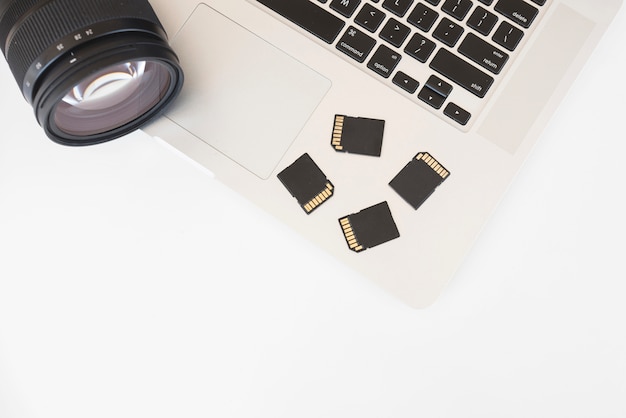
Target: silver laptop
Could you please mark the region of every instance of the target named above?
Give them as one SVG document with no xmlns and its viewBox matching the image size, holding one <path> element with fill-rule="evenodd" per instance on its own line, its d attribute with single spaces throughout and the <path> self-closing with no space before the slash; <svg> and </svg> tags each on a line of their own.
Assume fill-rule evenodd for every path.
<svg viewBox="0 0 626 418">
<path fill-rule="evenodd" d="M 220 180 L 415 308 L 430 305 L 450 280 L 559 103 L 620 6 L 621 0 L 316 0 L 177 0 L 151 0 L 185 69 L 186 84 L 180 97 L 164 116 L 145 129 L 151 135 L 158 136 L 210 170 Z"/>
</svg>

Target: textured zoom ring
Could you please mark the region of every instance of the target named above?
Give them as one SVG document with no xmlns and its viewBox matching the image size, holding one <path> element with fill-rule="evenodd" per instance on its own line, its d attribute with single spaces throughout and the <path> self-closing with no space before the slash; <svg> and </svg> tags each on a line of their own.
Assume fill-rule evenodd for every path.
<svg viewBox="0 0 626 418">
<path fill-rule="evenodd" d="M 0 11 L 0 46 L 5 54 L 7 38 L 11 29 L 20 19 L 23 16 L 38 3 L 44 3 L 40 0 L 27 0 L 15 1 L 5 0 Z"/>
<path fill-rule="evenodd" d="M 83 28 L 102 22 L 127 18 L 145 20 L 161 28 L 161 26 L 152 8 L 147 0 L 137 1 L 102 0 L 54 0 L 50 1 L 42 0 L 25 0 L 15 2 L 7 9 L 0 23 L 0 33 L 3 49 L 6 45 L 5 55 L 15 77 L 20 85 L 28 68 L 40 54 L 61 39 Z"/>
</svg>

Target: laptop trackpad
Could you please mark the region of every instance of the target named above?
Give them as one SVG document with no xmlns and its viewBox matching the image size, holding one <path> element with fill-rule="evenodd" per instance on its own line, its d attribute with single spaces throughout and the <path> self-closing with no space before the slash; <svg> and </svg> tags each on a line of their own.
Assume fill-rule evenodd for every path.
<svg viewBox="0 0 626 418">
<path fill-rule="evenodd" d="M 330 81 L 311 69 L 206 5 L 198 6 L 172 42 L 185 71 L 185 85 L 177 103 L 165 114 L 169 119 L 261 178 L 268 178 L 330 87 Z"/>
</svg>

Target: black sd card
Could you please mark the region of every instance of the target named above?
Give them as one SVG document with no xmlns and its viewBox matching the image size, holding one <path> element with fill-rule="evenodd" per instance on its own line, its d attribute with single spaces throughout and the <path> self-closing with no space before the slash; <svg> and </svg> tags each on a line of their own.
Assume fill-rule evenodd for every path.
<svg viewBox="0 0 626 418">
<path fill-rule="evenodd" d="M 349 248 L 353 251 L 360 252 L 392 240 L 400 236 L 399 232 L 393 218 L 387 202 L 383 202 L 360 211 L 360 212 L 338 219 Z"/>
<path fill-rule="evenodd" d="M 409 162 L 389 184 L 399 195 L 415 209 L 417 210 L 444 180 L 449 177 L 450 172 L 446 169 L 428 153 L 422 152 Z"/>
<path fill-rule="evenodd" d="M 346 115 L 336 115 L 335 118 L 331 143 L 334 149 L 339 152 L 345 152 L 373 156 L 380 156 L 382 147 L 385 121 L 383 120 L 345 116 Z"/>
<path fill-rule="evenodd" d="M 314 161 L 310 157 L 306 152 L 291 165 L 278 174 L 279 179 L 308 215 L 333 195 L 334 187 Z"/>
</svg>

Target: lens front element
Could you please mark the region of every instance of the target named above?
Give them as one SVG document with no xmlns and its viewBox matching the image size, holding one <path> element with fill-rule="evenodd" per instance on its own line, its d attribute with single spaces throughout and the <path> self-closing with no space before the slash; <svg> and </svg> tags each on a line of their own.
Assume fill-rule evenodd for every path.
<svg viewBox="0 0 626 418">
<path fill-rule="evenodd" d="M 165 66 L 158 62 L 147 62 L 142 60 L 122 63 L 111 66 L 102 70 L 73 87 L 57 105 L 53 112 L 54 123 L 59 130 L 65 133 L 76 136 L 88 136 L 110 131 L 116 127 L 127 124 L 147 112 L 159 103 L 165 95 L 171 82 L 171 77 Z"/>
</svg>

